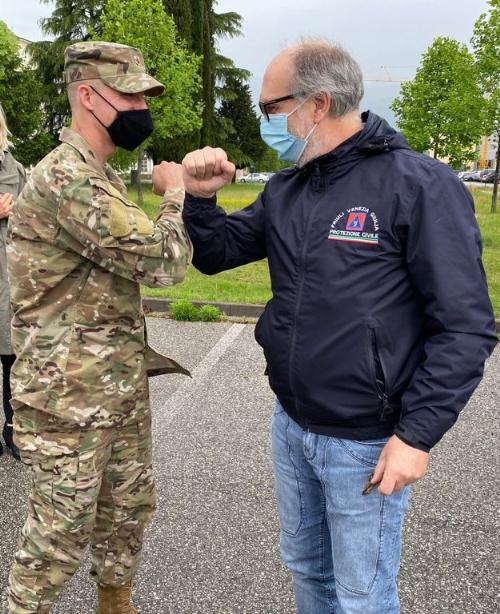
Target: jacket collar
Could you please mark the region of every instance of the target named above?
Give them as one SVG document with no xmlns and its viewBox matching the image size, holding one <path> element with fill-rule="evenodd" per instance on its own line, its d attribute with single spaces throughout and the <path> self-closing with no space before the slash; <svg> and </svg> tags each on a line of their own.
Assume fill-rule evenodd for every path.
<svg viewBox="0 0 500 614">
<path fill-rule="evenodd" d="M 310 171 L 319 167 L 325 170 L 338 165 L 348 163 L 354 158 L 364 157 L 381 153 L 392 151 L 396 149 L 410 149 L 402 134 L 393 129 L 387 122 L 370 111 L 366 111 L 361 114 L 363 125 L 362 129 L 340 144 L 333 150 L 308 162 L 302 170 Z"/>
<path fill-rule="evenodd" d="M 83 159 L 89 166 L 100 174 L 104 174 L 107 180 L 109 181 L 124 194 L 126 194 L 126 189 L 124 183 L 117 174 L 107 163 L 103 166 L 99 161 L 95 153 L 85 139 L 78 133 L 70 128 L 66 127 L 61 130 L 59 138 L 61 142 L 69 145 L 76 149 Z"/>
<path fill-rule="evenodd" d="M 104 168 L 98 160 L 93 150 L 83 137 L 78 133 L 70 128 L 65 127 L 61 130 L 59 138 L 61 142 L 68 144 L 77 150 L 87 164 L 99 172 L 103 172 Z"/>
<path fill-rule="evenodd" d="M 324 189 L 335 180 L 346 174 L 366 157 L 385 153 L 398 149 L 410 149 L 403 136 L 395 130 L 384 120 L 368 110 L 360 115 L 364 125 L 362 129 L 340 144 L 333 150 L 308 162 L 305 166 L 299 169 L 295 168 L 295 172 L 301 173 L 312 178 L 313 189 L 318 190 Z"/>
</svg>

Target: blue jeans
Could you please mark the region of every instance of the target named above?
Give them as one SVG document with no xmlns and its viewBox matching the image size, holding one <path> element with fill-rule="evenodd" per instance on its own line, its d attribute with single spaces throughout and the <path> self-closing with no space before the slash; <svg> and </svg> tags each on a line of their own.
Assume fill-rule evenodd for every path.
<svg viewBox="0 0 500 614">
<path fill-rule="evenodd" d="M 272 448 L 277 500 L 281 529 L 281 552 L 283 560 L 292 575 L 298 614 L 398 614 L 399 608 L 396 580 L 399 569 L 403 518 L 408 505 L 410 487 L 385 498 L 375 490 L 368 495 L 362 495 L 362 490 L 374 468 L 387 438 L 374 441 L 355 441 L 320 435 L 305 431 L 294 422 L 277 402 L 272 424 Z"/>
</svg>

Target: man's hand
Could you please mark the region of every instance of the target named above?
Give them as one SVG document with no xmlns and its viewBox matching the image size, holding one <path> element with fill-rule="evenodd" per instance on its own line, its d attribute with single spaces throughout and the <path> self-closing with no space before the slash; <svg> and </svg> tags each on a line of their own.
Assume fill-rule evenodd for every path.
<svg viewBox="0 0 500 614">
<path fill-rule="evenodd" d="M 417 481 L 424 476 L 428 468 L 429 454 L 425 452 L 412 447 L 406 444 L 394 434 L 387 442 L 382 451 L 371 481 L 372 484 L 379 484 L 378 489 L 379 493 L 383 495 L 390 495 L 401 490 L 405 486 Z"/>
<path fill-rule="evenodd" d="M 14 203 L 13 195 L 7 191 L 6 193 L 0 194 L 0 219 L 8 218 L 11 213 Z"/>
<path fill-rule="evenodd" d="M 163 161 L 158 165 L 154 166 L 152 174 L 153 192 L 158 195 L 163 195 L 167 189 L 178 188 L 184 188 L 183 175 L 183 166 L 174 162 L 167 162 Z"/>
<path fill-rule="evenodd" d="M 225 185 L 231 182 L 235 172 L 235 165 L 227 160 L 227 154 L 220 148 L 205 147 L 204 149 L 195 151 L 186 155 L 182 164 L 184 172 L 184 183 L 186 192 L 196 197 L 205 198 L 210 198 L 220 189 Z"/>
</svg>

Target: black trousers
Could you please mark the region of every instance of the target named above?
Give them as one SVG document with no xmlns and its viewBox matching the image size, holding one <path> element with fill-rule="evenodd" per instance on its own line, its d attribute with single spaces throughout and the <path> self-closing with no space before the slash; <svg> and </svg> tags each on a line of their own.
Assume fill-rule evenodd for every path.
<svg viewBox="0 0 500 614">
<path fill-rule="evenodd" d="M 9 445 L 12 441 L 12 426 L 13 410 L 10 402 L 11 396 L 10 376 L 11 368 L 16 359 L 15 355 L 0 355 L 2 367 L 3 403 L 3 408 L 5 416 L 5 424 L 3 430 L 4 438 Z"/>
</svg>

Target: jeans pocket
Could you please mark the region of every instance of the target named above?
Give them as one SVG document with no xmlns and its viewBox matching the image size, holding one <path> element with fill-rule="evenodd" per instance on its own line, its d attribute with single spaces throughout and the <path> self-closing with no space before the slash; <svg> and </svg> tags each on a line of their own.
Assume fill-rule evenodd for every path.
<svg viewBox="0 0 500 614">
<path fill-rule="evenodd" d="M 360 463 L 367 466 L 375 467 L 377 463 L 383 448 L 388 441 L 388 437 L 375 440 L 368 440 L 364 441 L 340 439 L 338 441 L 349 455 Z"/>
<path fill-rule="evenodd" d="M 355 494 L 359 504 L 351 500 L 351 505 L 344 510 L 344 514 L 332 526 L 334 573 L 336 582 L 346 590 L 352 593 L 363 595 L 369 594 L 376 579 L 382 553 L 382 532 L 384 509 L 386 503 L 385 498 L 379 495 L 363 497 L 357 488 Z"/>
<path fill-rule="evenodd" d="M 353 440 L 352 439 L 353 443 L 366 446 L 375 446 L 384 445 L 386 444 L 390 437 L 389 436 L 385 436 L 377 439 L 361 440 Z"/>
<path fill-rule="evenodd" d="M 302 524 L 302 500 L 297 470 L 293 462 L 288 441 L 288 428 L 290 421 L 286 413 L 282 411 L 274 414 L 272 426 L 272 456 L 274 469 L 276 498 L 281 530 L 286 533 L 293 536 L 297 534 Z"/>
<path fill-rule="evenodd" d="M 285 413 L 285 411 L 283 407 L 278 399 L 276 399 L 275 404 L 274 410 L 274 414 L 278 415 L 279 414 Z"/>
<path fill-rule="evenodd" d="M 367 595 L 371 591 L 379 570 L 383 536 L 383 520 L 385 511 L 388 505 L 387 498 L 382 496 L 376 491 L 367 496 L 363 496 L 362 492 L 377 462 L 386 438 L 367 442 L 339 439 L 332 440 L 327 458 L 328 462 L 324 475 L 324 479 L 328 485 L 329 508 L 335 581 L 344 589 L 354 594 Z"/>
</svg>

